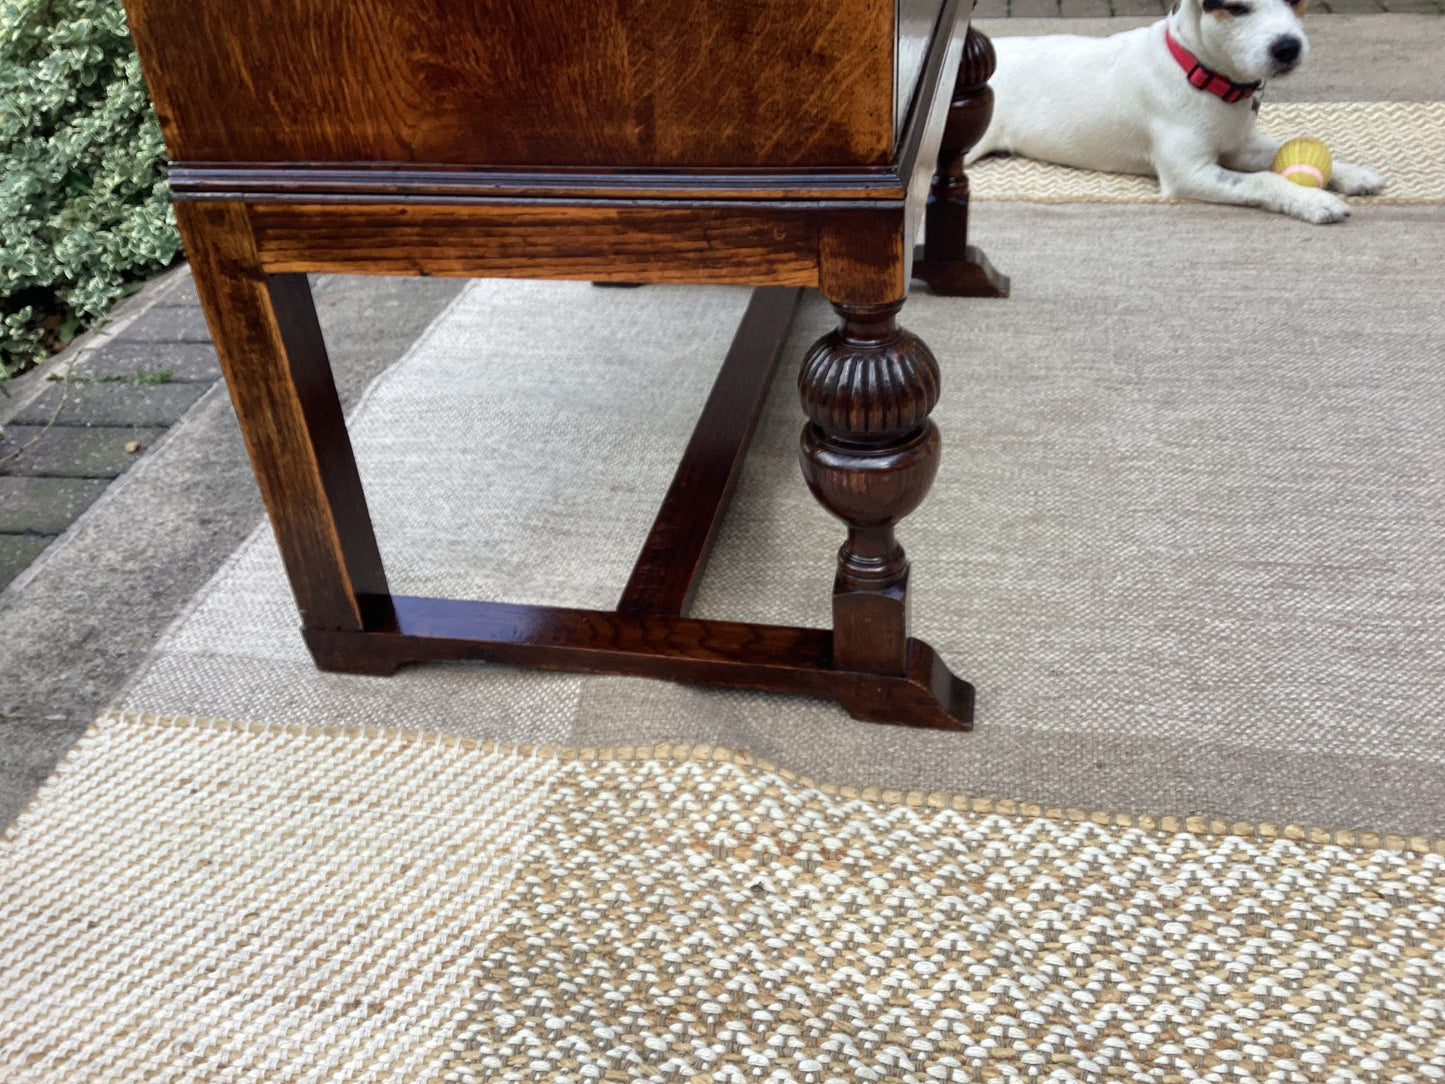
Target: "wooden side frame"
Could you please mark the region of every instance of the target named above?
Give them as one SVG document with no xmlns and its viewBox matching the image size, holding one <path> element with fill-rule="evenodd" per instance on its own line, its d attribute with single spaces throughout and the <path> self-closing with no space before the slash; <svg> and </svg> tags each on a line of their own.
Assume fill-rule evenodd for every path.
<svg viewBox="0 0 1445 1084">
<path fill-rule="evenodd" d="M 480 658 L 542 668 L 645 675 L 681 681 L 802 693 L 834 699 L 859 719 L 962 731 L 972 727 L 974 689 L 953 675 L 928 645 L 907 636 L 907 564 L 892 529 L 927 493 L 938 459 L 938 433 L 926 416 L 937 400 L 938 366 L 925 346 L 895 323 L 911 275 L 912 246 L 938 150 L 962 46 L 961 32 L 943 33 L 930 56 L 901 159 L 907 198 L 746 199 L 459 196 L 199 192 L 177 202 L 177 214 L 202 301 L 315 659 L 323 668 L 378 674 L 430 659 Z M 757 291 L 674 482 L 674 490 L 703 497 L 666 502 L 616 611 L 589 611 L 391 596 L 306 280 L 310 271 L 580 279 L 607 282 L 767 283 Z M 809 420 L 803 439 L 804 474 L 818 499 L 849 526 L 834 594 L 833 631 L 691 619 L 685 612 L 747 446 L 802 287 L 819 287 L 840 312 L 840 328 L 811 349 L 799 385 Z M 949 0 L 944 19 L 951 28 L 959 3 Z"/>
</svg>

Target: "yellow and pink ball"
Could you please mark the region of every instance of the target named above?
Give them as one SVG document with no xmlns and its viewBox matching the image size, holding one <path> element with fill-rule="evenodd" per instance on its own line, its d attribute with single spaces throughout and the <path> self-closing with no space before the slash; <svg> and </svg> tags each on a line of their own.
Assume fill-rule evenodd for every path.
<svg viewBox="0 0 1445 1084">
<path fill-rule="evenodd" d="M 1279 149 L 1270 168 L 1294 183 L 1307 187 L 1324 188 L 1329 182 L 1332 166 L 1332 159 L 1329 149 L 1321 140 L 1311 137 L 1298 137 L 1285 142 Z"/>
</svg>

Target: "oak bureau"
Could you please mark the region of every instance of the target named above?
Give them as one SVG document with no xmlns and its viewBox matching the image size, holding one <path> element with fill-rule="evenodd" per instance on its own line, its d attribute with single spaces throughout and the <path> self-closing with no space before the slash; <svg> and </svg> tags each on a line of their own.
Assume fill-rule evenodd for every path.
<svg viewBox="0 0 1445 1084">
<path fill-rule="evenodd" d="M 967 184 L 960 161 L 988 121 L 992 49 L 953 0 L 126 0 L 130 24 L 167 143 L 176 211 L 195 280 L 316 663 L 324 669 L 385 675 L 412 661 L 477 658 L 517 665 L 795 692 L 832 698 L 858 719 L 962 730 L 972 726 L 973 690 L 907 630 L 908 565 L 893 528 L 925 498 L 938 464 L 939 365 L 925 344 L 897 323 L 912 278 L 945 295 L 1004 295 L 1008 285 L 967 242 Z M 667 496 L 614 612 L 398 596 L 389 591 L 305 275 L 310 272 L 578 279 L 602 283 L 730 283 L 757 287 Z M 840 321 L 801 361 L 802 471 L 812 494 L 847 526 L 833 589 L 833 628 L 809 629 L 690 619 L 688 602 L 727 504 L 802 288 L 819 288 Z"/>
</svg>

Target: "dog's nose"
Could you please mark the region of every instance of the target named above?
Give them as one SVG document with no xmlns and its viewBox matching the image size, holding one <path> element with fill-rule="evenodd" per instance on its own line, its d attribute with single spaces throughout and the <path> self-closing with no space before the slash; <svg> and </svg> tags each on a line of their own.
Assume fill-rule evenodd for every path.
<svg viewBox="0 0 1445 1084">
<path fill-rule="evenodd" d="M 1299 38 L 1292 35 L 1282 35 L 1272 42 L 1270 48 L 1270 56 L 1280 64 L 1286 66 L 1292 65 L 1298 60 L 1302 50 L 1302 44 Z"/>
</svg>

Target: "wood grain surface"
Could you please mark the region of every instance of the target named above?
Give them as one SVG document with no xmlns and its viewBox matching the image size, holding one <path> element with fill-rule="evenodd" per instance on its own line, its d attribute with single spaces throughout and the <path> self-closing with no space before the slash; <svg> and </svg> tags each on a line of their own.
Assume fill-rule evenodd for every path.
<svg viewBox="0 0 1445 1084">
<path fill-rule="evenodd" d="M 306 642 L 321 669 L 389 676 L 401 666 L 430 661 L 481 659 L 517 666 L 587 673 L 636 675 L 698 684 L 807 694 L 835 700 L 857 719 L 921 728 L 963 731 L 973 729 L 974 687 L 954 676 L 926 642 L 908 639 L 902 673 L 886 674 L 846 669 L 834 660 L 834 638 L 827 630 L 696 619 L 677 616 L 398 596 L 389 598 L 392 622 L 363 631 L 303 630 Z"/>
<path fill-rule="evenodd" d="M 459 203 L 379 203 L 357 204 L 260 203 L 247 205 L 262 265 L 271 272 L 301 271 L 577 279 L 595 281 L 814 285 L 817 281 L 817 226 L 815 209 L 778 203 L 695 207 L 656 204 L 469 202 Z"/>
<path fill-rule="evenodd" d="M 319 628 L 361 629 L 365 619 L 359 596 L 385 596 L 387 583 L 308 283 L 302 274 L 268 275 L 261 271 L 250 227 L 241 205 L 220 203 L 178 203 L 177 215 L 201 300 L 245 441 L 304 623 Z"/>
<path fill-rule="evenodd" d="M 129 18 L 173 161 L 476 163 L 517 166 L 751 166 L 882 165 L 894 148 L 895 11 L 891 0 L 835 0 L 813 5 L 789 0 L 529 0 L 245 0 L 125 0 Z"/>
</svg>

